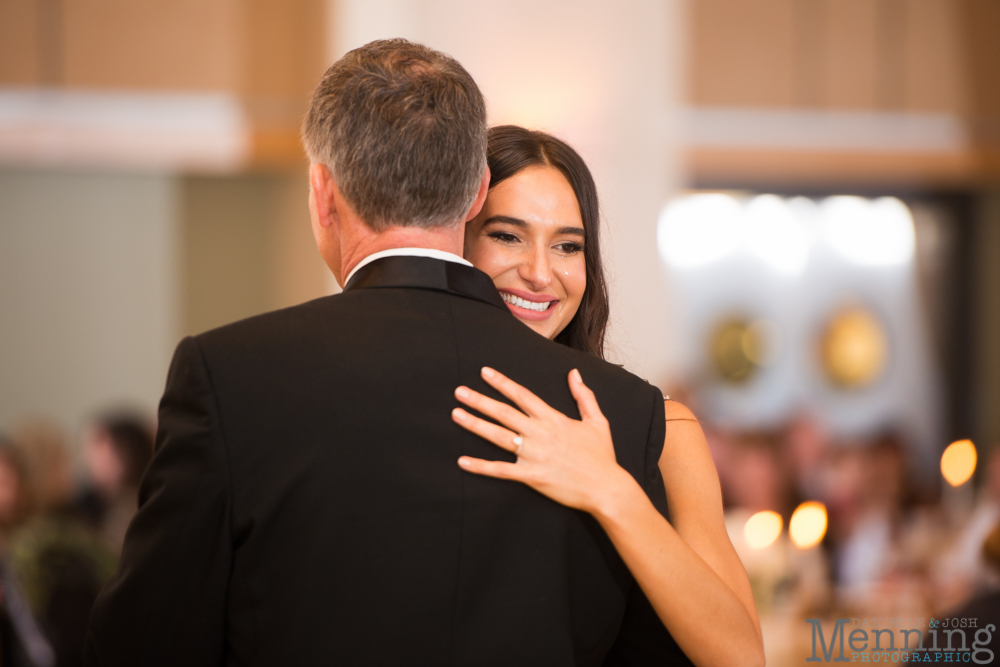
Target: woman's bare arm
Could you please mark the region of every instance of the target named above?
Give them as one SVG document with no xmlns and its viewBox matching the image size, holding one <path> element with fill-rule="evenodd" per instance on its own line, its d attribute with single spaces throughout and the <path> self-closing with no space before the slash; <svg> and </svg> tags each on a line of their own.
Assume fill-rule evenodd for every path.
<svg viewBox="0 0 1000 667">
<path fill-rule="evenodd" d="M 666 490 L 672 525 L 680 536 L 713 570 L 741 600 L 759 633 L 759 621 L 747 574 L 728 536 L 724 521 L 722 497 L 718 475 L 700 424 L 691 411 L 680 403 L 668 400 L 665 404 L 667 425 L 664 446 L 659 463 Z"/>
<path fill-rule="evenodd" d="M 528 390 L 490 369 L 484 369 L 483 379 L 517 404 L 524 412 L 461 386 L 455 393 L 460 401 L 505 425 L 500 427 L 456 408 L 452 416 L 458 424 L 519 456 L 516 463 L 460 457 L 459 464 L 469 472 L 519 481 L 565 505 L 589 512 L 599 521 L 667 628 L 691 660 L 701 667 L 728 665 L 747 667 L 763 664 L 763 649 L 756 617 L 713 566 L 657 511 L 635 479 L 616 463 L 609 427 L 593 395 L 574 370 L 570 375 L 569 386 L 579 405 L 582 421 L 572 420 L 547 405 Z M 708 538 L 696 535 L 696 542 L 727 574 L 726 559 L 718 557 L 717 539 L 710 531 Z M 690 526 L 695 519 L 694 502 L 681 502 L 682 522 Z M 711 486 L 696 472 L 700 485 Z M 721 499 L 717 508 L 721 524 Z"/>
</svg>

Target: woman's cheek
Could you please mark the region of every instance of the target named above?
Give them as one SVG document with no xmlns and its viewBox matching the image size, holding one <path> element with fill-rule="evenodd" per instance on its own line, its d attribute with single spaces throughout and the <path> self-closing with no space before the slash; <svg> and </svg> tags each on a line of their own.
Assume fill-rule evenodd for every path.
<svg viewBox="0 0 1000 667">
<path fill-rule="evenodd" d="M 481 240 L 471 245 L 470 250 L 466 255 L 466 259 L 478 268 L 488 274 L 492 278 L 496 277 L 499 272 L 498 267 L 503 264 L 502 253 L 496 248 L 490 248 L 488 243 Z"/>
<path fill-rule="evenodd" d="M 558 270 L 565 292 L 573 301 L 577 302 L 581 300 L 586 287 L 586 269 L 583 259 L 575 256 L 566 260 L 559 266 Z"/>
<path fill-rule="evenodd" d="M 521 260 L 521 255 L 517 250 L 505 247 L 501 247 L 489 254 L 488 263 L 491 267 L 491 271 L 488 272 L 491 276 L 496 277 L 504 274 L 512 270 L 516 272 Z"/>
</svg>

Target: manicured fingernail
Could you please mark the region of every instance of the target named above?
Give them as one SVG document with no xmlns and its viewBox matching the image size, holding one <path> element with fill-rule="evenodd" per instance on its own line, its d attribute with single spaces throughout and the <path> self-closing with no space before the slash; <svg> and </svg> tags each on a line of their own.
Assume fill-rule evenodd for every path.
<svg viewBox="0 0 1000 667">
<path fill-rule="evenodd" d="M 574 381 L 578 382 L 582 382 L 582 378 L 578 370 L 574 368 L 571 372 L 572 378 Z"/>
<path fill-rule="evenodd" d="M 463 386 L 459 386 L 455 392 L 457 397 L 462 398 L 467 398 L 469 395 L 469 390 Z"/>
<path fill-rule="evenodd" d="M 483 377 L 488 378 L 492 378 L 496 374 L 494 370 L 488 367 L 483 367 L 481 372 Z"/>
<path fill-rule="evenodd" d="M 455 408 L 452 412 L 453 418 L 457 420 L 463 420 L 466 418 L 467 414 L 465 411 L 459 408 Z"/>
</svg>

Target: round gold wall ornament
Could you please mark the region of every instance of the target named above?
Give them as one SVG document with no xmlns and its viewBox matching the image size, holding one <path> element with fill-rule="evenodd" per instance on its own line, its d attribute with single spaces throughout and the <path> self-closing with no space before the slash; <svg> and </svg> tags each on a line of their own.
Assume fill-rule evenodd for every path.
<svg viewBox="0 0 1000 667">
<path fill-rule="evenodd" d="M 861 306 L 849 306 L 838 311 L 831 317 L 821 335 L 820 344 L 821 365 L 826 376 L 831 383 L 843 389 L 859 389 L 869 386 L 879 379 L 886 368 L 889 352 L 889 341 L 883 325 L 871 311 Z"/>
<path fill-rule="evenodd" d="M 730 317 L 719 322 L 713 330 L 709 342 L 709 353 L 715 370 L 724 381 L 731 384 L 742 384 L 750 380 L 756 373 L 758 369 L 769 364 L 776 355 L 778 335 L 775 325 L 765 320 L 750 321 L 741 317 Z"/>
</svg>

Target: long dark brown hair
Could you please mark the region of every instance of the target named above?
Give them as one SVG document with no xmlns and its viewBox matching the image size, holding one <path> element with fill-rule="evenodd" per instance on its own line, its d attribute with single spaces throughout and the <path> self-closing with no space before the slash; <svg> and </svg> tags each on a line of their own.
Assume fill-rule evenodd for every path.
<svg viewBox="0 0 1000 667">
<path fill-rule="evenodd" d="M 574 191 L 580 210 L 585 234 L 584 253 L 586 272 L 586 288 L 577 313 L 555 341 L 604 359 L 605 336 L 609 313 L 608 295 L 599 242 L 599 210 L 597 190 L 591 173 L 578 153 L 564 142 L 544 132 L 530 130 L 514 125 L 492 127 L 488 132 L 487 161 L 491 174 L 490 189 L 528 167 L 535 166 L 548 166 L 558 169 L 565 177 Z"/>
</svg>

